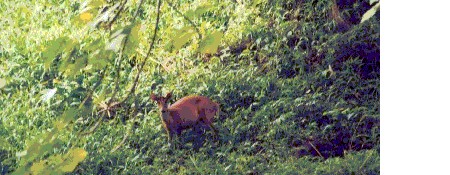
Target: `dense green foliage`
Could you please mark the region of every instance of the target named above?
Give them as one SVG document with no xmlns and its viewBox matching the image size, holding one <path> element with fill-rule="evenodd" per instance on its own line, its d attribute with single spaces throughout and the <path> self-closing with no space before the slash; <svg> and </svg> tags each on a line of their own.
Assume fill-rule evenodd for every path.
<svg viewBox="0 0 450 175">
<path fill-rule="evenodd" d="M 204 0 L 172 1 L 111 1 L 95 0 L 82 2 L 55 0 L 33 0 L 24 2 L 6 1 L 0 2 L 0 93 L 0 174 L 6 173 L 61 174 L 65 173 L 82 174 L 253 174 L 379 174 L 380 153 L 379 86 L 380 36 L 379 13 L 370 4 L 369 0 L 335 1 L 287 1 L 283 2 L 268 0 L 208 1 Z M 186 95 L 195 94 L 207 96 L 220 104 L 221 112 L 214 122 L 220 134 L 216 141 L 208 130 L 199 135 L 189 129 L 183 133 L 175 147 L 169 147 L 156 106 L 149 98 L 151 93 L 162 94 L 173 91 L 174 101 Z M 370 14 L 361 22 L 363 15 L 369 10 Z"/>
</svg>

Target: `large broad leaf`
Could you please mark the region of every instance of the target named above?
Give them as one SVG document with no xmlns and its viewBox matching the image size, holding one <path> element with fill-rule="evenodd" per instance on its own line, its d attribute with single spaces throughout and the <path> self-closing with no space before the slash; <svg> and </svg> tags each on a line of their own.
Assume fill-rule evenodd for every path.
<svg viewBox="0 0 450 175">
<path fill-rule="evenodd" d="M 89 10 L 88 12 L 84 12 L 79 15 L 80 22 L 81 21 L 83 22 L 86 23 L 92 20 L 93 19 L 93 15 Z"/>
<path fill-rule="evenodd" d="M 91 28 L 94 28 L 101 22 L 109 21 L 108 20 L 111 16 L 112 15 L 113 15 L 115 10 L 119 7 L 121 3 L 115 3 L 117 4 L 111 7 L 105 12 L 103 13 L 94 20 L 88 24 Z"/>
<path fill-rule="evenodd" d="M 74 43 L 69 37 L 65 36 L 66 37 L 62 37 L 49 41 L 48 45 L 42 54 L 43 54 L 45 68 L 49 68 L 56 56 L 64 51 L 71 51 L 74 45 Z"/>
<path fill-rule="evenodd" d="M 199 6 L 194 10 L 188 10 L 185 14 L 185 16 L 189 18 L 196 17 L 205 13 L 211 9 L 211 7 L 214 7 L 210 4 L 205 4 L 200 6 Z"/>
<path fill-rule="evenodd" d="M 370 18 L 374 15 L 375 15 L 378 10 L 379 10 L 380 4 L 379 2 L 376 4 L 370 9 L 362 16 L 361 23 L 362 23 Z"/>
<path fill-rule="evenodd" d="M 109 62 L 108 59 L 109 58 L 114 54 L 113 51 L 107 50 L 100 50 L 95 54 L 93 54 L 89 56 L 88 60 L 88 64 L 92 66 L 93 70 L 103 69 L 103 68 L 107 66 Z"/>
<path fill-rule="evenodd" d="M 73 76 L 77 75 L 82 72 L 80 70 L 86 66 L 86 62 L 87 62 L 86 58 L 77 58 L 73 64 L 68 64 L 68 65 L 64 67 L 60 67 L 60 70 L 64 70 L 64 74 L 67 76 Z"/>
<path fill-rule="evenodd" d="M 125 49 L 124 51 L 126 55 L 132 55 L 136 53 L 136 49 L 138 48 L 140 40 L 139 41 L 139 37 L 141 34 L 141 26 L 140 24 L 136 24 L 134 25 L 133 25 L 129 33 L 128 38 L 128 39 L 125 45 Z"/>
<path fill-rule="evenodd" d="M 83 51 L 87 51 L 91 53 L 88 54 L 90 54 L 97 51 L 101 49 L 104 49 L 105 45 L 105 43 L 103 39 L 101 38 L 97 38 L 99 39 L 96 39 L 86 44 L 82 49 Z"/>
<path fill-rule="evenodd" d="M 99 11 L 98 8 L 102 6 L 106 3 L 105 0 L 87 0 L 80 4 L 80 13 L 77 17 L 73 18 L 73 23 L 79 26 L 84 25 L 85 25 L 89 22 L 90 22 L 94 19 L 94 15 Z"/>
<path fill-rule="evenodd" d="M 83 4 L 82 2 L 80 6 L 81 11 L 85 11 L 86 9 L 97 8 L 102 6 L 106 4 L 106 0 L 85 0 L 84 2 L 83 0 Z"/>
<path fill-rule="evenodd" d="M 96 70 L 104 68 L 108 63 L 108 57 L 109 59 L 112 53 L 113 55 L 113 51 L 108 50 L 107 52 L 105 49 L 105 42 L 100 38 L 93 41 L 83 48 L 84 51 L 88 51 L 89 53 L 87 63 L 88 61 L 88 65 L 89 66 L 85 67 L 90 69 L 84 69 L 89 72 L 96 71 Z"/>
<path fill-rule="evenodd" d="M 183 28 L 175 32 L 178 34 L 173 38 L 173 45 L 175 50 L 177 50 L 181 48 L 190 41 L 191 41 L 192 37 L 195 33 L 195 29 L 193 27 L 187 26 L 188 27 L 183 27 Z"/>
<path fill-rule="evenodd" d="M 34 174 L 62 174 L 66 173 L 71 172 L 75 169 L 78 164 L 86 158 L 87 154 L 87 153 L 84 149 L 80 148 L 74 148 L 70 150 L 69 150 L 67 154 L 63 155 L 53 155 L 46 159 L 47 160 L 43 160 L 36 162 L 35 161 L 31 167 L 30 166 L 30 171 Z M 18 171 L 14 173 L 18 174 Z"/>
<path fill-rule="evenodd" d="M 126 35 L 121 34 L 115 37 L 109 42 L 106 45 L 105 51 L 106 50 L 110 50 L 116 52 L 116 53 L 119 52 L 121 46 L 126 36 Z"/>
<path fill-rule="evenodd" d="M 99 16 L 93 21 L 88 24 L 91 28 L 95 28 L 95 26 L 96 26 L 101 22 L 108 21 L 108 19 L 109 19 L 111 15 L 113 15 L 115 10 L 118 8 L 121 3 L 115 3 L 117 4 L 112 7 L 111 7 L 105 12 Z"/>
<path fill-rule="evenodd" d="M 45 174 L 48 170 L 46 166 L 47 164 L 45 160 L 43 160 L 38 162 L 32 163 L 34 164 L 30 167 L 30 171 L 34 174 Z"/>
<path fill-rule="evenodd" d="M 200 42 L 199 47 L 199 52 L 202 53 L 213 53 L 217 52 L 218 47 L 220 44 L 221 40 L 223 36 L 223 33 L 219 31 L 214 31 L 214 32 L 210 34 L 205 36 L 203 40 Z"/>
<path fill-rule="evenodd" d="M 87 153 L 84 149 L 80 148 L 76 148 L 69 150 L 69 152 L 64 156 L 64 160 L 66 160 L 60 164 L 59 169 L 64 172 L 71 172 L 75 169 L 77 165 L 87 157 Z"/>
<path fill-rule="evenodd" d="M 68 110 L 64 111 L 64 112 L 62 116 L 63 121 L 67 123 L 71 122 L 71 121 L 75 120 L 76 114 L 77 114 L 77 110 L 74 108 L 69 108 Z"/>
<path fill-rule="evenodd" d="M 106 0 L 91 0 L 89 4 L 92 8 L 97 8 L 102 6 L 106 4 L 107 3 Z"/>
<path fill-rule="evenodd" d="M 133 23 L 132 25 L 128 25 L 122 28 L 115 31 L 111 36 L 111 41 L 106 44 L 106 46 L 105 50 L 110 50 L 116 52 L 116 53 L 119 52 L 122 45 L 125 39 L 130 33 L 132 29 L 135 25 Z"/>
</svg>

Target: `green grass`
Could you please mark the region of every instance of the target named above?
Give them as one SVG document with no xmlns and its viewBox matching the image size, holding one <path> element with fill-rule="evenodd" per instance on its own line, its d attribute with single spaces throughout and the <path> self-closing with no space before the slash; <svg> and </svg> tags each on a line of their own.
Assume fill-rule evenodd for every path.
<svg viewBox="0 0 450 175">
<path fill-rule="evenodd" d="M 181 1 L 174 5 L 183 14 L 187 14 L 205 38 L 218 33 L 224 34 L 220 41 L 213 37 L 210 46 L 219 43 L 217 53 L 201 54 L 203 40 L 195 34 L 181 44 L 175 39 L 180 28 L 193 26 L 165 2 L 161 7 L 161 18 L 157 40 L 137 85 L 135 94 L 108 114 L 99 112 L 116 90 L 117 63 L 122 62 L 115 101 L 124 99 L 138 71 L 136 65 L 141 64 L 150 45 L 157 13 L 156 2 L 144 3 L 137 16 L 130 38 L 135 45 L 127 45 L 121 61 L 119 52 L 105 51 L 107 44 L 113 43 L 112 34 L 130 24 L 139 1 L 129 1 L 109 32 L 104 22 L 89 30 L 79 21 L 82 4 L 76 2 L 35 0 L 26 2 L 0 1 L 0 26 L 4 26 L 0 32 L 0 79 L 7 83 L 0 90 L 0 172 L 5 174 L 32 172 L 59 174 L 379 174 L 380 161 L 379 82 L 379 17 L 375 16 L 362 24 L 353 21 L 355 16 L 360 18 L 367 9 L 367 1 L 359 1 L 351 6 L 341 8 L 342 17 L 349 22 L 350 28 L 343 30 L 329 15 L 332 3 L 326 1 L 288 2 L 262 1 L 235 3 L 231 1 L 208 3 L 204 1 Z M 220 137 L 215 141 L 211 132 L 207 131 L 199 135 L 188 129 L 177 141 L 177 147 L 169 147 L 155 104 L 150 100 L 150 93 L 162 94 L 171 91 L 174 95 L 172 102 L 186 95 L 195 94 L 207 96 L 220 104 L 221 112 L 214 122 Z M 101 76 L 101 70 L 105 70 L 105 78 L 83 106 L 79 107 Z M 98 120 L 102 121 L 91 134 L 79 135 L 92 128 Z M 43 97 L 50 88 L 57 91 L 46 101 Z M 202 140 L 202 146 L 196 151 L 193 140 Z M 57 45 L 54 41 L 62 38 L 70 44 Z M 94 16 L 101 9 L 90 4 Z M 113 4 L 100 3 L 111 8 Z M 53 50 L 62 54 L 52 54 Z"/>
</svg>

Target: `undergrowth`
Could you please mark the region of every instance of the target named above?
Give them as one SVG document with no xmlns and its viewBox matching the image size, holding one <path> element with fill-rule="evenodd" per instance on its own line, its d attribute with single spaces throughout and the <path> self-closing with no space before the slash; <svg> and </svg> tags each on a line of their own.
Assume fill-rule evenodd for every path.
<svg viewBox="0 0 450 175">
<path fill-rule="evenodd" d="M 0 32 L 0 93 L 0 174 L 20 173 L 93 174 L 379 174 L 380 152 L 380 68 L 380 50 L 379 13 L 365 22 L 359 23 L 364 12 L 370 9 L 369 0 L 339 1 L 289 1 L 283 2 L 267 0 L 210 2 L 204 1 L 162 1 L 160 23 L 156 24 L 158 13 L 158 1 L 145 2 L 140 6 L 138 1 L 109 2 L 91 1 L 87 12 L 79 2 L 37 0 L 17 3 L 10 1 L 0 2 L 1 24 L 4 28 Z M 215 141 L 211 132 L 205 130 L 200 135 L 190 130 L 182 133 L 175 148 L 169 146 L 156 106 L 150 99 L 150 93 L 162 94 L 173 91 L 172 103 L 184 96 L 194 94 L 206 96 L 220 104 L 221 110 L 214 123 L 219 131 L 219 138 Z M 113 8 L 118 17 L 99 22 L 87 30 L 85 19 Z M 118 42 L 121 35 L 126 36 L 123 53 Z M 152 41 L 155 26 L 160 27 Z M 147 49 L 154 44 L 154 48 L 146 55 Z M 195 149 L 198 139 L 201 146 Z M 176 39 L 188 36 L 184 41 Z"/>
</svg>

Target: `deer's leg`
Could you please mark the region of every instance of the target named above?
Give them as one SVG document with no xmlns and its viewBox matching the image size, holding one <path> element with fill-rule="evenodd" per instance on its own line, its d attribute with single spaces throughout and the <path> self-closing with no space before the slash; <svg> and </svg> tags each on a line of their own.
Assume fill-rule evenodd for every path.
<svg viewBox="0 0 450 175">
<path fill-rule="evenodd" d="M 172 142 L 171 144 L 173 137 L 173 130 L 168 127 L 166 126 L 168 125 L 163 124 L 164 128 L 166 131 L 168 139 L 168 144 L 170 148 L 172 144 Z"/>
<path fill-rule="evenodd" d="M 218 136 L 217 132 L 218 132 L 216 128 L 214 127 L 212 123 L 209 123 L 208 125 L 213 132 L 213 133 L 215 136 L 216 138 Z"/>
<path fill-rule="evenodd" d="M 168 138 L 168 142 L 172 142 L 173 136 L 173 132 L 169 130 L 167 132 Z"/>
<path fill-rule="evenodd" d="M 175 142 L 175 148 L 182 148 L 182 144 L 180 144 L 181 139 L 182 141 L 181 136 L 182 128 L 177 127 L 173 129 L 173 133 L 176 137 Z"/>
</svg>

